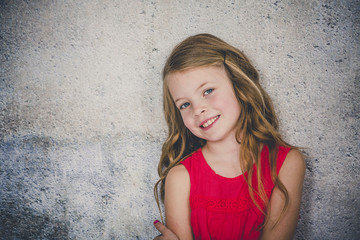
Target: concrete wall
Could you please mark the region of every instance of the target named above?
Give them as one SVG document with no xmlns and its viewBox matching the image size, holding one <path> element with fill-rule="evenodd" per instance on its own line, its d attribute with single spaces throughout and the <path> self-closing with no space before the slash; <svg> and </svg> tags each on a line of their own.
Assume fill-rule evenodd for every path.
<svg viewBox="0 0 360 240">
<path fill-rule="evenodd" d="M 246 0 L 236 1 L 169 1 L 164 0 L 104 1 L 67 0 L 59 1 L 16 1 L 2 0 L 0 4 L 0 46 L 1 50 L 0 87 L 0 239 L 152 239 L 157 233 L 151 223 L 159 218 L 152 190 L 157 177 L 156 169 L 166 131 L 162 111 L 161 88 L 161 70 L 166 58 L 174 45 L 184 38 L 195 33 L 208 32 L 216 35 L 243 50 L 250 58 L 261 74 L 262 82 L 272 98 L 281 122 L 281 131 L 288 142 L 305 148 L 307 167 L 301 217 L 296 235 L 296 239 L 355 239 L 360 234 L 359 171 L 359 1 L 322 1 L 318 0 L 286 1 L 277 0 L 261 1 Z"/>
</svg>

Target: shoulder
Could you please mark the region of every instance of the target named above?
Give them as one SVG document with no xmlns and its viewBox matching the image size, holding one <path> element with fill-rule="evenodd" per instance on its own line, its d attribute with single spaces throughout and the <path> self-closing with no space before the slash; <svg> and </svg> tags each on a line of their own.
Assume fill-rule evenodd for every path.
<svg viewBox="0 0 360 240">
<path fill-rule="evenodd" d="M 188 173 L 186 169 L 183 165 L 179 164 L 171 169 L 168 174 L 165 180 L 165 204 L 169 201 L 167 200 L 174 201 L 182 201 L 187 198 L 188 198 L 190 191 L 190 178 Z"/>
<path fill-rule="evenodd" d="M 276 172 L 278 176 L 279 174 L 281 169 L 286 169 L 290 165 L 291 169 L 293 167 L 291 165 L 296 164 L 296 163 L 302 165 L 300 164 L 304 161 L 303 160 L 301 153 L 296 149 L 293 149 L 289 147 L 279 145 L 278 147 L 277 145 L 277 149 L 276 168 Z M 293 162 L 291 163 L 289 164 L 289 162 Z M 284 166 L 285 164 L 285 168 Z"/>
<path fill-rule="evenodd" d="M 184 181 L 189 179 L 189 174 L 186 168 L 183 164 L 179 164 L 171 169 L 167 175 L 166 180 L 166 184 L 167 182 L 178 181 Z"/>
<path fill-rule="evenodd" d="M 165 194 L 169 196 L 170 195 L 166 193 L 172 193 L 176 195 L 183 194 L 188 194 L 190 189 L 190 177 L 188 172 L 184 165 L 180 164 L 171 169 L 167 175 L 165 182 Z"/>
<path fill-rule="evenodd" d="M 301 180 L 304 178 L 306 167 L 304 159 L 302 155 L 299 150 L 295 149 L 291 149 L 287 154 L 284 162 L 281 168 L 279 173 L 279 177 L 294 178 L 292 179 L 297 178 Z"/>
<path fill-rule="evenodd" d="M 303 156 L 299 150 L 295 149 L 291 149 L 288 153 L 285 159 L 284 165 L 285 164 L 291 167 L 296 168 L 301 168 L 299 169 L 305 171 L 305 162 Z"/>
</svg>

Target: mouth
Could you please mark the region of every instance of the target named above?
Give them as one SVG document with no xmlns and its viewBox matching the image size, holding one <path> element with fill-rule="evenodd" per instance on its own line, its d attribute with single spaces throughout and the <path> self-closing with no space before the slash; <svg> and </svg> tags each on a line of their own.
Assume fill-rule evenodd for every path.
<svg viewBox="0 0 360 240">
<path fill-rule="evenodd" d="M 209 127 L 215 122 L 219 119 L 220 115 L 218 115 L 214 117 L 204 121 L 200 126 L 202 128 L 207 128 Z"/>
</svg>

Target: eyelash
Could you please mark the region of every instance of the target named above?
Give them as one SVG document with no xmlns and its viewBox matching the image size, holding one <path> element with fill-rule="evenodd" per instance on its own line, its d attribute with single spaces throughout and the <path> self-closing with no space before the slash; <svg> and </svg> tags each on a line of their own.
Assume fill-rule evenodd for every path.
<svg viewBox="0 0 360 240">
<path fill-rule="evenodd" d="M 212 88 L 208 89 L 204 91 L 204 95 L 206 96 L 212 93 L 214 90 L 215 89 Z M 187 102 L 183 104 L 178 108 L 181 110 L 186 108 L 191 104 Z"/>
</svg>

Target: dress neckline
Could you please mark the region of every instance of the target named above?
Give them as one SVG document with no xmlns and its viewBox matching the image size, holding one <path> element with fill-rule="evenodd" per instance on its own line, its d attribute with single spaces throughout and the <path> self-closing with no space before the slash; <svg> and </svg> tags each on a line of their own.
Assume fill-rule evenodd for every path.
<svg viewBox="0 0 360 240">
<path fill-rule="evenodd" d="M 200 156 L 200 160 L 201 160 L 203 164 L 210 173 L 218 178 L 228 181 L 244 180 L 244 175 L 248 175 L 247 174 L 246 172 L 239 175 L 240 176 L 230 177 L 226 177 L 219 174 L 215 172 L 207 162 L 202 152 L 202 150 L 200 147 L 198 150 Z"/>
<path fill-rule="evenodd" d="M 245 176 L 246 178 L 247 174 L 247 171 L 243 173 L 238 176 L 230 178 L 228 177 L 223 176 L 215 172 L 208 163 L 205 158 L 202 152 L 202 149 L 200 148 L 196 151 L 198 152 L 200 156 L 200 160 L 202 161 L 204 165 L 210 173 L 218 178 L 228 181 L 245 180 L 244 177 Z M 260 155 L 261 162 L 264 152 L 267 147 L 265 144 L 262 148 Z M 256 167 L 256 165 L 254 162 L 253 167 Z"/>
</svg>

